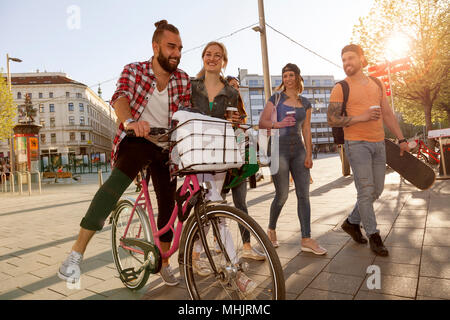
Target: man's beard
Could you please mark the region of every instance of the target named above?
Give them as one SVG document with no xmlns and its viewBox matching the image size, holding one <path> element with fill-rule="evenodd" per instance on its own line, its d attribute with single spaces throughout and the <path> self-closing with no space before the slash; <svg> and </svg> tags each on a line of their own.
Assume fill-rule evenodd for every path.
<svg viewBox="0 0 450 320">
<path fill-rule="evenodd" d="M 351 76 L 355 75 L 362 67 L 363 66 L 359 66 L 359 68 L 356 66 L 351 65 L 352 69 L 349 71 L 347 71 L 347 65 L 344 69 L 344 73 L 345 71 L 346 75 L 350 77 Z"/>
<path fill-rule="evenodd" d="M 159 52 L 157 59 L 157 60 L 162 68 L 166 71 L 170 73 L 174 72 L 177 68 L 180 61 L 179 57 L 178 59 L 177 57 L 177 64 L 175 65 L 170 64 L 169 60 L 170 58 L 171 57 L 166 57 L 161 53 L 163 52 Z"/>
</svg>

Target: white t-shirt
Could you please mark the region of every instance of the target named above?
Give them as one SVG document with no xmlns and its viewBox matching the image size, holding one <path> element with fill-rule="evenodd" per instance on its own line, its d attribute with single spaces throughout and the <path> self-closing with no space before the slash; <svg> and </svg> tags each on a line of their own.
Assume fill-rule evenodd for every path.
<svg viewBox="0 0 450 320">
<path fill-rule="evenodd" d="M 168 118 L 169 114 L 169 100 L 167 86 L 161 91 L 155 88 L 152 95 L 147 95 L 148 102 L 139 120 L 142 121 L 147 121 L 151 127 L 165 128 L 169 128 Z M 167 146 L 167 143 L 157 141 L 158 136 L 151 136 L 150 140 L 155 144 L 161 147 Z"/>
</svg>

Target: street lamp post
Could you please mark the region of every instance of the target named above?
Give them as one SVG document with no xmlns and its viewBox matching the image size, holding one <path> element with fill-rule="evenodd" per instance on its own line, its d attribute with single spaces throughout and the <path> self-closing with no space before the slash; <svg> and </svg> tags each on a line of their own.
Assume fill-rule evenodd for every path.
<svg viewBox="0 0 450 320">
<path fill-rule="evenodd" d="M 11 81 L 10 67 L 9 62 L 10 60 L 16 62 L 22 62 L 22 60 L 18 58 L 10 57 L 8 53 L 6 56 L 7 60 L 7 83 L 9 92 L 12 94 Z M 14 139 L 10 137 L 9 139 L 10 143 L 10 170 L 12 176 L 14 173 L 15 168 L 14 155 L 14 149 L 13 142 L 14 144 Z"/>
</svg>

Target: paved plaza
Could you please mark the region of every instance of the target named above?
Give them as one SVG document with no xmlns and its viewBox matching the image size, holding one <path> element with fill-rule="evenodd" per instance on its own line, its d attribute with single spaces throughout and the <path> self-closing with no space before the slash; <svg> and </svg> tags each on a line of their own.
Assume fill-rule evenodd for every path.
<svg viewBox="0 0 450 320">
<path fill-rule="evenodd" d="M 331 299 L 450 299 L 450 180 L 438 180 L 430 190 L 420 191 L 391 171 L 387 170 L 385 190 L 381 197 L 375 204 L 378 226 L 389 253 L 389 257 L 376 257 L 366 245 L 357 244 L 339 228 L 353 207 L 356 197 L 352 176 L 343 177 L 340 170 L 340 160 L 336 154 L 320 154 L 312 170 L 313 183 L 310 191 L 312 234 L 329 253 L 323 257 L 300 251 L 300 227 L 296 212 L 297 202 L 293 185 L 279 220 L 277 230 L 280 246 L 277 251 L 284 269 L 287 299 L 292 300 Z M 118 278 L 112 257 L 109 224 L 94 237 L 85 255 L 81 268 L 83 272 L 79 289 L 70 288 L 56 276 L 57 269 L 69 252 L 79 230 L 79 224 L 99 186 L 97 174 L 82 175 L 81 182 L 62 181 L 57 184 L 43 184 L 43 190 L 40 196 L 34 186 L 32 196 L 0 193 L 0 300 L 23 299 L 69 300 L 164 299 L 177 300 L 189 298 L 183 279 L 177 287 L 166 287 L 158 275 L 151 275 L 146 286 L 135 293 L 126 289 Z M 274 188 L 268 176 L 254 189 L 249 189 L 247 201 L 250 215 L 266 230 L 268 225 L 270 204 L 274 196 Z M 368 266 L 378 266 L 381 273 L 381 289 L 369 289 L 367 285 L 371 273 L 367 272 Z M 176 275 L 180 277 L 176 254 L 170 259 Z M 126 192 L 126 196 L 136 196 L 133 184 Z M 104 180 L 109 173 L 103 173 Z M 227 200 L 231 202 L 230 193 Z"/>
</svg>

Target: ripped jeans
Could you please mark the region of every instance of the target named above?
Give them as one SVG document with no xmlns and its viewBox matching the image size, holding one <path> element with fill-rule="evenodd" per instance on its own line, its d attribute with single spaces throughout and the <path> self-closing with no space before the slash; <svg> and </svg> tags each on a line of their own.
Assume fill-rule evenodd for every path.
<svg viewBox="0 0 450 320">
<path fill-rule="evenodd" d="M 386 161 L 385 145 L 384 141 L 379 142 L 357 141 L 353 141 L 345 140 L 345 148 L 354 177 L 355 186 L 357 190 L 357 202 L 347 220 L 352 224 L 362 224 L 368 236 L 379 232 L 377 225 L 373 204 L 379 197 L 382 193 L 384 188 Z"/>
</svg>

